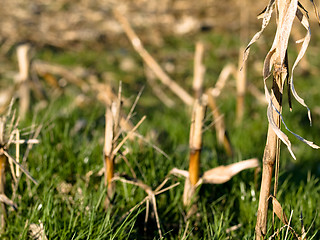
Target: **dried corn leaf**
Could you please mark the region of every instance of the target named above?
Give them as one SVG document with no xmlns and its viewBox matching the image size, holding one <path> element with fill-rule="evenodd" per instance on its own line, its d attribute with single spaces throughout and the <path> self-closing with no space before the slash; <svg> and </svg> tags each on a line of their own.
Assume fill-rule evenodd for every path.
<svg viewBox="0 0 320 240">
<path fill-rule="evenodd" d="M 257 41 L 258 40 L 269 23 L 271 18 L 275 3 L 275 0 L 270 0 L 269 3 L 266 8 L 264 12 L 263 20 L 262 23 L 261 30 L 255 34 L 247 46 L 244 52 L 243 58 L 243 62 L 245 62 L 247 60 L 249 53 L 251 45 Z"/>
<path fill-rule="evenodd" d="M 189 176 L 189 172 L 185 170 L 181 170 L 176 168 L 174 168 L 170 171 L 169 175 L 170 174 L 181 177 L 182 176 L 186 178 L 190 177 Z"/>
<path fill-rule="evenodd" d="M 259 166 L 258 159 L 254 158 L 252 159 L 251 159 L 232 164 L 225 166 L 220 166 L 207 171 L 204 173 L 201 179 L 203 183 L 217 184 L 221 184 L 226 182 L 228 181 L 235 175 L 243 170 L 251 168 L 258 167 Z"/>
<path fill-rule="evenodd" d="M 10 206 L 14 208 L 16 211 L 17 207 L 16 203 L 15 203 L 4 194 L 0 194 L 0 202 L 6 203 L 5 204 Z"/>
<path fill-rule="evenodd" d="M 314 10 L 315 13 L 319 24 L 320 24 L 320 19 L 319 12 L 316 5 L 315 4 L 313 0 L 310 0 L 311 4 L 312 3 Z"/>
<path fill-rule="evenodd" d="M 291 147 L 291 143 L 288 138 L 286 134 L 283 133 L 274 121 L 273 114 L 274 109 L 280 117 L 282 122 L 287 130 L 291 133 L 301 141 L 305 143 L 314 148 L 318 149 L 319 147 L 312 142 L 305 139 L 291 131 L 286 125 L 283 118 L 281 114 L 275 107 L 272 101 L 271 95 L 267 86 L 266 82 L 272 71 L 272 67 L 276 64 L 280 66 L 283 66 L 286 56 L 288 41 L 292 26 L 293 20 L 296 15 L 302 25 L 306 28 L 307 32 L 306 36 L 301 40 L 302 44 L 301 48 L 292 68 L 291 73 L 289 84 L 292 93 L 296 100 L 302 105 L 308 109 L 308 116 L 311 124 L 311 115 L 310 110 L 301 97 L 299 97 L 294 88 L 293 77 L 293 72 L 295 68 L 305 53 L 309 43 L 311 35 L 308 19 L 308 16 L 301 4 L 299 4 L 299 9 L 297 1 L 293 0 L 285 4 L 288 4 L 283 6 L 277 5 L 279 12 L 279 22 L 276 35 L 272 46 L 265 59 L 264 64 L 263 73 L 265 94 L 266 98 L 269 103 L 267 113 L 268 120 L 273 130 L 282 141 L 287 146 L 290 153 L 295 160 L 296 158 L 292 151 Z M 299 10 L 302 9 L 303 11 Z"/>
<path fill-rule="evenodd" d="M 297 17 L 301 23 L 305 28 L 307 31 L 307 33 L 305 37 L 301 40 L 299 41 L 302 41 L 302 45 L 298 55 L 293 65 L 291 72 L 290 83 L 291 91 L 296 100 L 302 105 L 307 108 L 308 112 L 309 121 L 311 126 L 311 114 L 310 110 L 301 97 L 299 97 L 295 90 L 293 80 L 293 72 L 295 68 L 300 61 L 301 59 L 304 55 L 309 44 L 311 36 L 311 32 L 308 20 L 308 17 L 306 12 L 303 13 L 300 9 L 297 9 L 296 14 Z"/>
<path fill-rule="evenodd" d="M 285 62 L 284 61 L 288 45 L 288 42 L 292 27 L 293 21 L 297 12 L 298 2 L 297 0 L 291 0 L 290 2 L 286 1 L 277 1 L 277 8 L 279 12 L 279 20 L 275 39 L 272 47 L 276 48 L 277 55 L 277 59 L 279 57 L 280 62 L 276 62 L 281 65 Z"/>
<path fill-rule="evenodd" d="M 283 224 L 287 225 L 288 223 L 287 217 L 286 216 L 281 206 L 281 205 L 275 197 L 271 196 L 272 200 L 273 207 L 273 211 L 277 216 L 283 223 Z"/>
<path fill-rule="evenodd" d="M 29 229 L 30 233 L 30 237 L 33 239 L 38 240 L 47 240 L 48 238 L 46 237 L 44 228 L 43 224 L 39 219 L 39 224 L 30 224 Z"/>
</svg>

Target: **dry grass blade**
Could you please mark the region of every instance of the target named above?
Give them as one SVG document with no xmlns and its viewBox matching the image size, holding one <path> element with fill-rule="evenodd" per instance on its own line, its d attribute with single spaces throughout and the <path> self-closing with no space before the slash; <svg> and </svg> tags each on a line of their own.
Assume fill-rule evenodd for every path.
<svg viewBox="0 0 320 240">
<path fill-rule="evenodd" d="M 143 116 L 139 122 L 133 127 L 123 139 L 114 149 L 112 153 L 115 155 L 120 149 L 122 146 L 128 139 L 129 138 L 133 135 L 135 130 L 139 127 L 146 118 L 146 116 Z"/>
<path fill-rule="evenodd" d="M 119 181 L 137 186 L 143 189 L 148 195 L 147 197 L 146 197 L 139 203 L 129 210 L 126 214 L 121 217 L 121 221 L 129 214 L 140 206 L 145 202 L 146 202 L 146 210 L 145 223 L 147 223 L 149 214 L 149 205 L 151 204 L 153 211 L 155 215 L 158 232 L 161 240 L 163 238 L 161 229 L 160 222 L 157 210 L 156 200 L 155 196 L 160 194 L 173 188 L 179 185 L 181 183 L 176 183 L 166 188 L 162 189 L 169 179 L 170 178 L 165 178 L 163 182 L 153 191 L 150 186 L 147 185 L 141 181 L 137 179 L 128 180 L 124 178 L 119 177 L 115 177 L 111 180 L 114 181 Z"/>
<path fill-rule="evenodd" d="M 158 152 L 168 159 L 170 159 L 170 158 L 164 151 L 154 144 L 150 142 L 150 141 L 140 134 L 135 132 L 133 132 L 133 135 L 138 138 L 142 140 L 145 144 L 149 145 L 153 148 Z"/>
<path fill-rule="evenodd" d="M 242 122 L 243 117 L 244 113 L 244 105 L 245 95 L 247 86 L 246 66 L 246 62 L 242 63 L 243 59 L 244 52 L 242 47 L 239 52 L 239 57 L 238 66 L 241 66 L 242 64 L 242 69 L 238 71 L 236 77 L 237 95 L 237 99 L 236 116 L 236 120 L 238 124 Z"/>
<path fill-rule="evenodd" d="M 25 168 L 19 163 L 11 156 L 5 151 L 2 153 L 8 157 L 8 159 L 9 159 L 13 161 L 13 163 L 17 165 L 23 173 L 25 173 L 28 178 L 35 184 L 38 185 L 38 183 Z"/>
<path fill-rule="evenodd" d="M 43 223 L 39 220 L 39 224 L 30 224 L 29 229 L 29 234 L 32 239 L 37 240 L 47 240 L 48 238 L 46 236 L 44 227 Z"/>
<path fill-rule="evenodd" d="M 188 229 L 190 224 L 190 220 L 188 220 L 186 224 L 186 225 L 182 239 L 182 240 L 187 239 L 186 236 L 187 238 Z"/>
<path fill-rule="evenodd" d="M 295 233 L 294 229 L 290 227 L 291 219 L 292 221 L 293 210 L 291 210 L 291 212 L 288 224 L 287 225 L 287 229 L 285 237 L 285 240 L 286 240 L 288 235 L 289 229 L 292 229 L 294 233 Z M 299 240 L 299 237 L 298 238 Z"/>
<path fill-rule="evenodd" d="M 258 159 L 254 158 L 252 159 L 251 159 L 232 164 L 225 166 L 220 166 L 209 170 L 205 172 L 201 178 L 202 182 L 204 183 L 217 184 L 221 184 L 226 182 L 230 180 L 233 176 L 246 169 L 258 167 L 259 165 Z"/>
<path fill-rule="evenodd" d="M 303 219 L 302 211 L 300 214 L 301 229 L 301 239 L 305 239 L 307 234 L 307 231 L 306 233 Z"/>
<path fill-rule="evenodd" d="M 137 97 L 135 99 L 134 103 L 133 103 L 129 112 L 126 118 L 126 121 L 129 122 L 129 121 L 132 116 L 134 110 L 141 96 L 144 89 L 144 87 L 142 87 L 137 95 Z"/>
</svg>

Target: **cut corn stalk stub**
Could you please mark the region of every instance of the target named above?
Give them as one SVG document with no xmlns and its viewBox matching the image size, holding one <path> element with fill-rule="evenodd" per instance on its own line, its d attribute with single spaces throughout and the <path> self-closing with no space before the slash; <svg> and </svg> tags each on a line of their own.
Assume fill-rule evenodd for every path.
<svg viewBox="0 0 320 240">
<path fill-rule="evenodd" d="M 276 34 L 271 49 L 268 53 L 264 62 L 263 76 L 264 80 L 265 97 L 269 103 L 267 112 L 268 120 L 272 128 L 281 140 L 287 147 L 290 153 L 295 160 L 296 158 L 291 148 L 291 143 L 285 133 L 283 133 L 273 120 L 273 115 L 272 111 L 275 110 L 280 117 L 282 122 L 287 130 L 301 141 L 316 149 L 320 148 L 312 142 L 305 139 L 288 129 L 280 112 L 276 109 L 272 100 L 270 92 L 267 86 L 266 82 L 272 71 L 272 67 L 275 67 L 274 71 L 289 71 L 288 68 L 284 69 L 288 42 L 294 18 L 297 17 L 300 22 L 307 31 L 306 36 L 301 40 L 302 44 L 301 48 L 291 70 L 290 79 L 288 83 L 292 94 L 300 104 L 307 108 L 308 112 L 308 116 L 311 125 L 311 114 L 310 110 L 301 97 L 295 91 L 293 79 L 293 72 L 301 59 L 305 53 L 310 41 L 311 33 L 308 19 L 308 15 L 301 4 L 297 0 L 285 1 L 287 2 L 271 0 L 263 13 L 263 23 L 260 31 L 255 34 L 245 50 L 244 57 L 244 62 L 247 59 L 251 45 L 259 39 L 262 33 L 270 21 L 271 15 L 276 4 L 278 12 L 278 25 Z M 312 0 L 312 2 L 316 13 L 318 12 Z M 276 70 L 276 66 L 280 66 L 280 68 Z"/>
<path fill-rule="evenodd" d="M 199 178 L 199 173 L 200 157 L 202 142 L 202 131 L 203 121 L 205 114 L 205 107 L 201 101 L 197 99 L 194 104 L 193 112 L 192 116 L 192 120 L 190 128 L 190 135 L 189 139 L 190 153 L 189 174 L 191 185 L 193 186 L 198 182 Z"/>
</svg>

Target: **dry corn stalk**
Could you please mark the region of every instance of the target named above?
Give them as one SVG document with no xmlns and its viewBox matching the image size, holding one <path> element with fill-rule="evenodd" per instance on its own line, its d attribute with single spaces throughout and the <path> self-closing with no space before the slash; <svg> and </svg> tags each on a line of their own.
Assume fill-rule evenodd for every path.
<svg viewBox="0 0 320 240">
<path fill-rule="evenodd" d="M 201 98 L 203 89 L 203 85 L 205 70 L 205 68 L 203 64 L 204 46 L 205 45 L 201 42 L 197 42 L 196 45 L 196 49 L 194 59 L 194 71 L 193 90 L 195 95 L 195 99 L 197 99 Z"/>
<path fill-rule="evenodd" d="M 319 147 L 312 142 L 306 140 L 288 129 L 284 122 L 281 114 L 283 89 L 284 83 L 287 82 L 291 92 L 297 101 L 308 109 L 308 115 L 311 125 L 311 116 L 309 108 L 301 97 L 295 92 L 293 81 L 293 71 L 305 53 L 309 43 L 311 35 L 307 13 L 301 4 L 296 0 L 270 0 L 268 5 L 263 12 L 263 20 L 261 30 L 255 34 L 245 50 L 244 56 L 244 60 L 247 58 L 250 47 L 260 36 L 270 21 L 273 10 L 276 9 L 277 30 L 275 36 L 272 46 L 265 59 L 264 64 L 263 74 L 265 94 L 268 103 L 267 115 L 269 124 L 266 147 L 264 152 L 262 178 L 258 212 L 257 212 L 256 235 L 257 240 L 262 238 L 266 235 L 267 227 L 267 217 L 268 201 L 270 193 L 273 167 L 275 163 L 277 167 L 276 171 L 274 195 L 276 194 L 277 184 L 277 178 L 279 162 L 280 146 L 280 140 L 286 144 L 291 155 L 295 160 L 295 156 L 291 149 L 291 143 L 286 135 L 280 129 L 281 121 L 286 129 L 300 140 L 312 147 L 317 149 Z M 300 21 L 307 31 L 306 37 L 299 41 L 302 45 L 293 66 L 289 77 L 288 59 L 287 52 L 288 42 L 295 16 Z M 273 83 L 271 93 L 267 87 L 266 81 L 273 72 Z M 288 90 L 290 110 L 291 109 L 290 92 Z M 313 5 L 316 12 L 318 12 L 314 4 Z"/>
<path fill-rule="evenodd" d="M 114 157 L 112 154 L 113 146 L 114 128 L 115 122 L 114 124 L 113 116 L 112 112 L 110 108 L 107 108 L 106 113 L 105 119 L 106 123 L 105 132 L 105 140 L 104 151 L 105 163 L 105 184 L 108 188 L 108 195 L 111 196 L 113 191 L 114 187 L 111 183 L 111 179 L 113 178 L 114 174 Z"/>
<path fill-rule="evenodd" d="M 211 88 L 206 91 L 207 101 L 208 105 L 211 109 L 215 124 L 214 125 L 216 132 L 217 140 L 220 145 L 224 146 L 226 152 L 228 156 L 232 156 L 233 154 L 231 144 L 227 135 L 227 133 L 224 120 L 224 116 L 220 113 L 218 105 L 216 104 L 216 100 L 222 92 L 223 87 L 224 88 L 229 77 L 232 75 L 236 76 L 236 69 L 233 64 L 229 64 L 225 66 L 221 72 L 217 81 L 214 88 Z"/>
<path fill-rule="evenodd" d="M 197 182 L 199 178 L 199 171 L 200 155 L 202 143 L 202 122 L 204 118 L 205 108 L 199 101 L 196 101 L 195 106 L 193 111 L 193 115 L 192 120 L 190 132 L 190 141 L 189 145 L 190 151 L 190 163 L 189 167 L 190 179 L 191 184 L 194 186 Z"/>
<path fill-rule="evenodd" d="M 19 75 L 17 80 L 19 85 L 18 92 L 20 100 L 19 102 L 20 106 L 19 112 L 20 114 L 21 119 L 24 119 L 29 107 L 30 103 L 30 95 L 29 82 L 30 58 L 29 59 L 30 44 L 25 44 L 19 45 L 17 49 L 17 56 L 19 67 Z"/>
<path fill-rule="evenodd" d="M 122 88 L 120 83 L 117 101 L 112 102 L 111 106 L 106 106 L 105 125 L 105 133 L 104 156 L 104 182 L 107 187 L 107 192 L 108 194 L 105 203 L 105 207 L 108 208 L 110 201 L 113 196 L 115 189 L 114 183 L 112 180 L 114 176 L 114 164 L 115 158 L 118 154 L 119 150 L 128 139 L 134 136 L 135 130 L 139 127 L 146 117 L 142 117 L 140 121 L 132 128 L 130 130 L 124 138 L 119 142 L 119 137 L 121 136 L 122 130 L 120 127 L 121 115 L 121 104 L 122 106 L 121 96 Z M 136 102 L 135 102 L 130 112 L 127 117 L 124 121 L 128 122 L 130 118 Z"/>
<path fill-rule="evenodd" d="M 195 186 L 199 179 L 200 163 L 200 158 L 202 143 L 203 121 L 205 117 L 206 105 L 203 98 L 203 87 L 205 68 L 202 63 L 204 49 L 204 45 L 200 42 L 196 43 L 196 48 L 194 62 L 194 70 L 193 87 L 195 98 L 192 114 L 189 137 L 189 176 L 190 177 L 186 178 L 184 190 L 183 199 L 184 205 L 189 206 L 194 195 L 195 191 Z"/>
<path fill-rule="evenodd" d="M 195 186 L 199 180 L 200 161 L 200 157 L 202 144 L 202 131 L 203 121 L 205 114 L 205 108 L 206 108 L 201 99 L 197 99 L 194 104 L 191 123 L 189 141 L 189 147 L 190 151 L 189 160 L 189 176 L 186 180 L 184 191 L 184 204 L 189 206 L 191 198 L 194 194 L 195 190 Z"/>
<path fill-rule="evenodd" d="M 126 34 L 131 42 L 134 48 L 141 57 L 145 62 L 146 64 L 154 73 L 164 85 L 165 85 L 183 101 L 187 105 L 191 106 L 193 103 L 193 98 L 179 85 L 168 76 L 161 67 L 149 53 L 144 47 L 141 41 L 130 25 L 128 21 L 120 12 L 115 10 L 114 15 L 117 20 L 121 25 Z"/>
<path fill-rule="evenodd" d="M 232 148 L 229 139 L 227 135 L 224 119 L 224 117 L 220 112 L 218 107 L 216 103 L 215 97 L 213 96 L 212 91 L 208 90 L 207 93 L 208 105 L 211 109 L 213 117 L 215 121 L 215 124 L 214 124 L 216 132 L 217 138 L 219 144 L 224 146 L 226 152 L 228 156 L 232 156 L 233 154 Z"/>
<path fill-rule="evenodd" d="M 236 121 L 237 123 L 241 123 L 243 118 L 244 112 L 244 104 L 246 88 L 246 80 L 247 82 L 246 75 L 246 64 L 244 64 L 241 70 L 239 70 L 236 78 L 237 92 L 237 100 L 236 117 Z M 239 58 L 239 62 L 238 66 L 241 66 L 243 57 L 241 53 L 243 53 L 244 49 L 245 48 L 240 48 Z"/>
<path fill-rule="evenodd" d="M 147 82 L 148 82 L 151 87 L 152 91 L 153 91 L 155 96 L 164 103 L 167 107 L 172 108 L 175 104 L 175 102 L 162 90 L 162 86 L 156 81 L 156 77 L 152 70 L 145 64 L 144 70 Z"/>
</svg>

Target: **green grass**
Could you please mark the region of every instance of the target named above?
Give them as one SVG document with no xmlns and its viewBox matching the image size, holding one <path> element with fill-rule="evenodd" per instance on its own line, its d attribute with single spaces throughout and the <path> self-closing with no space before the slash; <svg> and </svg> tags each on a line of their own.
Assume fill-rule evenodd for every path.
<svg viewBox="0 0 320 240">
<path fill-rule="evenodd" d="M 104 106 L 95 99 L 93 92 L 86 95 L 96 103 L 82 106 L 75 105 L 74 98 L 82 92 L 75 86 L 68 85 L 58 97 L 50 95 L 52 91 L 46 87 L 49 94 L 48 106 L 35 114 L 34 104 L 26 120 L 20 123 L 22 128 L 29 125 L 34 117 L 38 124 L 43 123 L 44 127 L 39 137 L 40 143 L 33 148 L 28 159 L 30 173 L 40 182 L 38 186 L 31 184 L 29 189 L 24 176 L 21 182 L 16 200 L 18 207 L 17 211 L 9 211 L 8 220 L 8 227 L 3 237 L 10 239 L 28 239 L 28 224 L 43 222 L 47 239 L 159 239 L 155 218 L 150 214 L 146 230 L 144 232 L 145 204 L 121 220 L 125 213 L 145 198 L 147 194 L 140 188 L 117 182 L 113 207 L 105 211 L 103 205 L 106 193 L 103 183 L 103 177 L 97 174 L 103 166 Z M 145 114 L 147 118 L 138 131 L 164 151 L 169 157 L 164 156 L 149 145 L 136 141 L 126 143 L 126 147 L 130 150 L 127 156 L 138 178 L 154 189 L 162 182 L 173 167 L 188 170 L 188 143 L 190 120 L 190 110 L 169 92 L 169 94 L 178 104 L 172 109 L 167 108 L 152 94 L 151 87 L 146 84 L 140 58 L 127 45 L 128 49 L 110 50 L 95 52 L 88 49 L 78 52 L 64 51 L 47 48 L 37 50 L 36 58 L 69 67 L 80 66 L 88 68 L 99 76 L 104 72 L 111 72 L 114 77 L 112 84 L 116 90 L 119 81 L 123 79 L 123 88 L 124 96 L 132 101 L 143 84 L 145 89 L 135 111 L 133 122 L 136 123 Z M 254 170 L 247 170 L 239 174 L 227 183 L 220 185 L 202 185 L 199 192 L 198 212 L 191 217 L 186 239 L 253 239 L 259 191 L 260 176 L 255 177 Z M 284 145 L 281 152 L 279 193 L 277 197 L 288 217 L 292 209 L 292 225 L 299 234 L 301 230 L 299 217 L 302 212 L 305 228 L 309 229 L 308 238 L 319 239 L 318 230 L 320 226 L 319 210 L 320 192 L 319 183 L 320 169 L 317 160 L 320 156 L 318 152 L 295 140 L 289 135 L 293 143 L 293 149 L 297 156 L 297 161 L 293 161 Z M 260 106 L 250 94 L 246 95 L 246 107 L 245 120 L 240 128 L 234 124 L 236 102 L 234 84 L 230 83 L 217 102 L 225 117 L 227 128 L 235 153 L 233 158 L 228 157 L 221 146 L 218 146 L 213 128 L 209 128 L 204 134 L 204 143 L 201 162 L 201 171 L 253 157 L 262 158 L 267 128 L 266 107 Z M 166 239 L 181 239 L 184 234 L 186 223 L 184 218 L 186 211 L 182 203 L 184 180 L 173 176 L 166 186 L 180 181 L 180 185 L 156 197 L 162 233 Z M 200 36 L 210 51 L 206 52 L 205 63 L 207 70 L 205 86 L 213 86 L 223 66 L 228 63 L 237 63 L 238 40 L 230 35 L 207 33 Z M 187 89 L 191 90 L 192 68 L 195 37 L 190 36 L 186 39 L 172 38 L 166 40 L 163 50 L 149 48 L 151 52 L 156 52 L 160 63 L 171 61 L 177 65 L 172 77 Z M 308 127 L 306 111 L 294 101 L 294 110 L 291 114 L 284 105 L 284 116 L 289 127 L 304 137 L 319 143 L 320 117 L 315 114 L 313 128 Z M 311 109 L 318 106 L 320 85 L 315 76 L 296 74 L 296 89 L 309 105 Z M 123 57 L 130 57 L 141 67 L 129 74 L 118 68 Z M 261 78 L 255 70 L 250 68 L 249 58 L 249 80 L 261 87 Z M 116 172 L 131 175 L 129 167 L 120 159 L 116 165 Z M 252 58 L 262 61 L 264 57 L 259 49 L 256 56 L 253 48 Z M 268 235 L 273 234 L 270 212 Z M 241 224 L 237 230 L 227 232 L 227 228 Z M 276 239 L 285 239 L 285 228 Z M 71 187 L 66 190 L 61 190 L 61 183 Z M 311 61 L 317 62 L 313 51 L 310 55 Z M 277 220 L 274 228 L 280 228 L 282 224 Z M 207 126 L 212 121 L 208 115 Z M 11 179 L 8 175 L 7 180 L 9 187 Z M 289 234 L 288 239 L 295 239 Z M 124 111 L 130 110 L 128 105 Z"/>
</svg>

